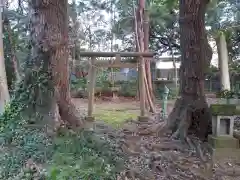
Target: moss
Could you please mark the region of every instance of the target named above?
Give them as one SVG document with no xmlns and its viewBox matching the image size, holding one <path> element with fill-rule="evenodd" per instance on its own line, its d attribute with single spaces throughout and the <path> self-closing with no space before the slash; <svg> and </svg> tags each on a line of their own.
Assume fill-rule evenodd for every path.
<svg viewBox="0 0 240 180">
<path fill-rule="evenodd" d="M 239 141 L 235 138 L 226 136 L 216 137 L 215 137 L 211 135 L 208 136 L 208 141 L 213 147 L 214 148 L 239 148 Z"/>
<path fill-rule="evenodd" d="M 235 115 L 240 115 L 240 107 L 238 106 L 236 106 Z"/>
<path fill-rule="evenodd" d="M 236 114 L 236 105 L 230 104 L 213 104 L 211 105 L 210 106 L 210 107 L 212 115 L 222 115 L 231 116 Z"/>
<path fill-rule="evenodd" d="M 235 115 L 240 115 L 240 110 L 238 108 L 235 113 Z"/>
</svg>

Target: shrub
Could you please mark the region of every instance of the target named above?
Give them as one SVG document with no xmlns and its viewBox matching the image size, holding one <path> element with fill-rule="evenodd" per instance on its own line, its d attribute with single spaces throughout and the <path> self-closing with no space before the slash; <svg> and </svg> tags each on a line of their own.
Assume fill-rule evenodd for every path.
<svg viewBox="0 0 240 180">
<path fill-rule="evenodd" d="M 229 98 L 227 99 L 234 98 L 240 98 L 240 93 L 238 92 L 226 90 L 222 90 L 224 91 L 220 91 L 216 93 L 216 97 L 219 98 Z"/>
<path fill-rule="evenodd" d="M 79 89 L 86 90 L 87 86 L 87 78 L 85 77 L 81 77 L 83 78 L 79 78 L 77 79 L 71 80 L 71 89 Z"/>
<path fill-rule="evenodd" d="M 136 97 L 137 95 L 138 89 L 138 85 L 136 80 L 132 80 L 130 81 L 126 81 L 118 83 L 120 84 L 120 89 L 119 94 L 120 96 L 129 97 Z"/>
</svg>

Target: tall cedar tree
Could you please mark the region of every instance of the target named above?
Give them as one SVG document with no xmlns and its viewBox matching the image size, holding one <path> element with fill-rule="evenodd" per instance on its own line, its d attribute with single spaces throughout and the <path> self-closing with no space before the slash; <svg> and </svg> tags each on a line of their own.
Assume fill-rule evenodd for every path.
<svg viewBox="0 0 240 180">
<path fill-rule="evenodd" d="M 39 69 L 42 63 L 47 66 L 47 71 L 51 74 L 51 78 L 47 80 L 52 82 L 53 86 L 53 95 L 52 102 L 48 103 L 52 105 L 49 111 L 53 120 L 64 122 L 72 127 L 81 126 L 83 122 L 77 117 L 78 114 L 76 109 L 71 101 L 70 92 L 69 72 L 68 43 L 68 1 L 66 0 L 30 0 L 31 24 L 31 34 L 33 65 L 33 69 Z"/>
<path fill-rule="evenodd" d="M 180 98 L 176 102 L 172 112 L 170 114 L 168 120 L 168 126 L 173 132 L 173 137 L 180 138 L 184 140 L 189 132 L 193 133 L 199 137 L 199 138 L 204 139 L 208 133 L 210 128 L 211 122 L 211 117 L 204 91 L 204 75 L 207 69 L 210 65 L 210 63 L 212 56 L 212 49 L 208 43 L 207 36 L 205 28 L 205 14 L 207 5 L 209 2 L 209 0 L 179 0 L 180 18 L 179 16 L 180 34 L 181 57 L 180 78 L 180 93 L 179 91 Z"/>
</svg>

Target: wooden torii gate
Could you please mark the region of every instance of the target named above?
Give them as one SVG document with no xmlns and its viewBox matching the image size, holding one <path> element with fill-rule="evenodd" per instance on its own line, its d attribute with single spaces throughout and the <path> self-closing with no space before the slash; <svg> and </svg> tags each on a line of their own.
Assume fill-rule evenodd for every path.
<svg viewBox="0 0 240 180">
<path fill-rule="evenodd" d="M 88 76 L 89 74 L 88 95 L 88 114 L 86 118 L 88 120 L 93 121 L 94 119 L 93 114 L 94 96 L 95 92 L 96 76 L 96 69 L 99 67 L 105 67 L 105 68 L 109 67 L 128 68 L 137 68 L 138 66 L 139 72 L 138 70 L 139 81 L 140 103 L 140 113 L 139 120 L 143 120 L 147 118 L 146 116 L 145 107 L 145 97 L 144 76 L 144 71 L 145 65 L 144 58 L 152 58 L 155 54 L 152 52 L 89 52 L 84 51 L 80 52 L 80 57 L 89 57 L 91 58 L 89 70 Z M 137 62 L 127 62 L 121 61 L 121 57 L 133 57 L 137 58 Z M 110 61 L 97 60 L 98 57 L 106 57 L 104 58 L 115 57 L 115 61 L 110 60 Z"/>
</svg>

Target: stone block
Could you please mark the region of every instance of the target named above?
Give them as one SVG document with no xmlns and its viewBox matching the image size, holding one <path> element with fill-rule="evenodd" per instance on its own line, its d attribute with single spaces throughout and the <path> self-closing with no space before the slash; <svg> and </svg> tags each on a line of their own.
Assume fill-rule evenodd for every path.
<svg viewBox="0 0 240 180">
<path fill-rule="evenodd" d="M 227 136 L 218 136 L 218 137 L 211 135 L 209 135 L 208 138 L 208 142 L 212 145 L 214 149 L 221 148 L 239 148 L 239 140 L 233 137 Z"/>
<path fill-rule="evenodd" d="M 224 115 L 220 116 L 219 115 L 215 116 L 212 116 L 212 131 L 214 136 L 229 136 L 233 137 L 233 132 L 234 120 L 234 116 L 222 116 Z"/>
</svg>

